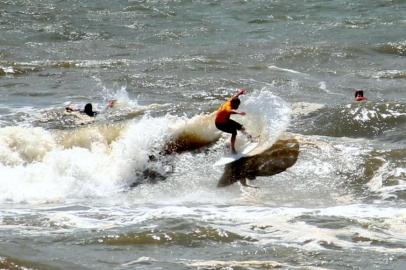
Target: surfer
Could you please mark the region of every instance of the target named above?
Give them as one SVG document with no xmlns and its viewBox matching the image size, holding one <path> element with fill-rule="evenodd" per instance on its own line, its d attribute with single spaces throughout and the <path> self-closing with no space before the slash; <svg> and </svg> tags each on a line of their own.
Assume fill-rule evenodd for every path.
<svg viewBox="0 0 406 270">
<path fill-rule="evenodd" d="M 359 89 L 356 89 L 355 94 L 355 100 L 358 101 L 366 101 L 367 99 L 368 98 L 364 97 L 364 93 L 363 90 Z"/>
<path fill-rule="evenodd" d="M 243 112 L 238 112 L 237 110 L 239 106 L 241 101 L 240 102 L 239 96 L 246 93 L 246 89 L 240 89 L 239 91 L 223 104 L 220 107 L 217 112 L 215 120 L 215 124 L 218 129 L 224 132 L 232 134 L 231 139 L 231 150 L 233 154 L 236 154 L 235 143 L 237 134 L 237 130 L 241 131 L 245 135 L 247 136 L 249 140 L 252 140 L 252 137 L 246 133 L 245 128 L 239 123 L 231 119 L 230 118 L 231 114 L 238 114 L 243 116 L 247 113 Z"/>
<path fill-rule="evenodd" d="M 96 111 L 93 111 L 93 107 L 91 103 L 87 103 L 84 108 L 84 110 L 80 110 L 69 107 L 69 106 L 64 109 L 68 112 L 73 112 L 77 111 L 84 114 L 88 115 L 90 117 L 94 117 L 100 112 Z M 115 105 L 116 101 L 117 100 L 110 100 L 107 105 L 107 108 L 111 108 Z"/>
</svg>

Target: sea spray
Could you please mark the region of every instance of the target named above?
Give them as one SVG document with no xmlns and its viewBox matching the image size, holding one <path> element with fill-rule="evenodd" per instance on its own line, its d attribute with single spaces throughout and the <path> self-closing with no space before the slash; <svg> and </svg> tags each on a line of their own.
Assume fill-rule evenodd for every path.
<svg viewBox="0 0 406 270">
<path fill-rule="evenodd" d="M 56 147 L 56 141 L 50 132 L 40 128 L 34 128 L 18 127 L 8 127 L 0 128 L 0 164 L 4 164 L 10 166 L 34 162 L 35 161 L 41 161 L 47 153 Z"/>
<path fill-rule="evenodd" d="M 164 141 L 168 128 L 168 121 L 164 118 L 155 118 L 145 117 L 141 120 L 130 122 L 118 138 L 109 145 L 100 140 L 96 140 L 87 147 L 74 146 L 69 148 L 54 143 L 44 154 L 42 158 L 30 163 L 24 162 L 14 157 L 18 161 L 11 165 L 4 163 L 0 164 L 0 201 L 25 202 L 35 202 L 59 200 L 64 200 L 68 198 L 95 197 L 103 197 L 117 192 L 129 186 L 131 182 L 136 181 L 136 172 L 145 169 L 149 160 L 149 155 L 154 151 L 158 152 Z M 28 129 L 27 133 L 37 131 L 38 136 L 33 144 L 38 144 L 45 139 L 55 142 L 49 132 L 39 129 Z M 21 149 L 29 147 L 32 142 L 27 143 L 22 142 Z"/>
<path fill-rule="evenodd" d="M 245 125 L 248 131 L 253 130 L 253 136 L 259 136 L 260 150 L 270 147 L 287 128 L 289 124 L 291 108 L 286 101 L 264 88 L 260 90 L 248 95 L 246 100 L 243 100 L 240 111 L 246 111 L 248 120 Z M 258 150 L 253 152 L 258 153 Z"/>
</svg>

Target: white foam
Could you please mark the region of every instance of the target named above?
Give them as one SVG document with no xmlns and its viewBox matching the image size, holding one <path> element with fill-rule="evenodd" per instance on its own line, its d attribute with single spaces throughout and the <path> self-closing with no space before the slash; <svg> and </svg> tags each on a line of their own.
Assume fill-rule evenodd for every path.
<svg viewBox="0 0 406 270">
<path fill-rule="evenodd" d="M 286 72 L 296 74 L 309 75 L 305 73 L 304 73 L 291 69 L 283 68 L 272 65 L 268 66 L 269 69 L 277 70 Z"/>
<path fill-rule="evenodd" d="M 49 132 L 39 128 L 11 127 L 0 128 L 0 164 L 4 164 L 10 166 L 23 164 L 27 162 L 29 163 L 35 161 L 41 161 L 44 156 L 50 151 L 56 147 L 56 143 L 53 137 Z"/>
<path fill-rule="evenodd" d="M 383 176 L 386 172 L 389 165 L 383 158 L 380 158 L 380 159 L 383 163 L 380 167 L 375 174 L 367 184 L 367 188 L 368 187 L 373 191 L 378 191 L 382 188 L 383 184 Z"/>
<path fill-rule="evenodd" d="M 61 144 L 56 144 L 52 134 L 39 128 L 32 129 L 10 128 L 0 130 L 7 135 L 0 136 L 1 148 L 5 154 L 1 156 L 3 162 L 0 165 L 0 201 L 27 202 L 62 201 L 69 198 L 75 198 L 107 196 L 117 192 L 124 187 L 128 187 L 130 183 L 137 180 L 135 174 L 136 170 L 143 170 L 147 164 L 149 155 L 154 151 L 155 147 L 163 144 L 164 137 L 167 136 L 168 122 L 165 118 L 145 118 L 138 122 L 131 122 L 116 140 L 109 145 L 99 140 L 94 141 L 88 148 L 74 146 L 66 150 Z M 11 139 L 17 143 L 7 144 Z"/>
<path fill-rule="evenodd" d="M 59 211 L 61 210 L 44 209 L 38 219 L 47 222 L 42 226 L 52 225 L 52 230 L 63 232 L 74 230 L 78 228 L 93 229 L 111 229 L 131 226 L 138 224 L 153 227 L 156 223 L 147 221 L 159 219 L 187 219 L 193 222 L 210 224 L 211 228 L 217 228 L 221 231 L 234 233 L 246 238 L 256 240 L 250 243 L 257 246 L 276 245 L 281 245 L 293 247 L 303 250 L 323 250 L 329 245 L 346 249 L 359 248 L 371 251 L 400 253 L 405 252 L 391 243 L 397 244 L 405 241 L 405 216 L 403 208 L 381 207 L 374 205 L 354 204 L 330 207 L 310 208 L 273 207 L 266 205 L 253 204 L 243 205 L 230 201 L 225 205 L 220 206 L 209 204 L 201 204 L 197 205 L 141 204 L 132 201 L 128 206 L 120 201 L 113 206 L 81 210 Z M 41 227 L 35 227 L 38 222 L 32 221 L 33 227 L 27 228 L 21 228 L 20 233 L 39 234 L 49 233 L 49 226 L 46 231 Z M 0 217 L 20 215 L 28 215 L 36 209 L 25 210 L 0 211 Z M 341 226 L 331 228 L 325 227 L 325 218 L 333 220 L 341 220 Z M 2 225 L 1 228 L 19 228 L 19 224 L 13 225 Z M 373 240 L 389 244 L 385 245 L 369 244 Z M 361 237 L 361 241 L 354 240 L 354 237 Z M 127 197 L 127 203 L 132 199 Z"/>
<path fill-rule="evenodd" d="M 0 71 L 1 69 L 4 73 L 9 74 L 14 74 L 15 72 L 14 68 L 10 66 L 0 66 Z"/>
<path fill-rule="evenodd" d="M 261 260 L 252 260 L 238 261 L 234 261 L 226 260 L 228 261 L 210 260 L 204 260 L 200 261 L 196 260 L 186 263 L 187 267 L 188 266 L 200 269 L 233 269 L 237 268 L 246 269 L 268 269 L 279 268 L 286 265 L 281 264 L 275 261 L 265 260 L 267 261 Z"/>
<path fill-rule="evenodd" d="M 126 263 L 121 264 L 121 266 L 126 266 L 124 267 L 132 266 L 138 264 L 145 264 L 147 262 L 154 262 L 157 260 L 151 257 L 142 256 L 135 260 L 130 261 Z"/>
<path fill-rule="evenodd" d="M 292 105 L 292 114 L 295 115 L 299 115 L 304 116 L 321 109 L 326 106 L 324 104 L 312 103 L 302 102 L 298 102 L 293 104 Z"/>
</svg>

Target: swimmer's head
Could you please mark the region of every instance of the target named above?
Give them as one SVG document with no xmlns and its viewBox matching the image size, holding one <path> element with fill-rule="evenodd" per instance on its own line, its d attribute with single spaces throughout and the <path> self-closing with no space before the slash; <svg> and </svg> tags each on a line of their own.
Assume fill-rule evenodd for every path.
<svg viewBox="0 0 406 270">
<path fill-rule="evenodd" d="M 87 103 L 84 108 L 84 113 L 88 115 L 89 116 L 94 116 L 94 111 L 93 113 L 92 105 L 91 103 Z"/>
<path fill-rule="evenodd" d="M 363 97 L 364 95 L 363 90 L 357 89 L 356 88 L 355 94 L 355 98 L 359 97 Z"/>
</svg>

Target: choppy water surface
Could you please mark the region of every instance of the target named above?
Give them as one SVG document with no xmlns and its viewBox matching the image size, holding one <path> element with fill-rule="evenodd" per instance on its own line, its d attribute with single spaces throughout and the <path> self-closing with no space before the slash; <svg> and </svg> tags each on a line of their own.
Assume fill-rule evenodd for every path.
<svg viewBox="0 0 406 270">
<path fill-rule="evenodd" d="M 406 269 L 406 97 L 405 93 L 406 71 L 406 2 L 393 0 L 363 1 L 147 1 L 94 1 L 6 0 L 0 2 L 0 268 L 11 269 L 393 269 Z M 240 109 L 247 111 L 247 116 L 239 119 L 266 144 L 286 137 L 298 140 L 300 151 L 296 163 L 286 171 L 272 176 L 259 176 L 249 183 L 259 189 L 244 187 L 238 183 L 222 188 L 216 188 L 225 168 L 212 166 L 228 149 L 229 137 L 215 130 L 212 112 L 241 86 L 249 89 Z M 63 111 L 66 106 L 80 108 L 90 101 L 100 113 L 96 118 Z M 352 102 L 355 88 L 363 88 L 368 102 Z M 117 99 L 116 107 L 109 109 L 105 107 L 109 99 Z"/>
</svg>

